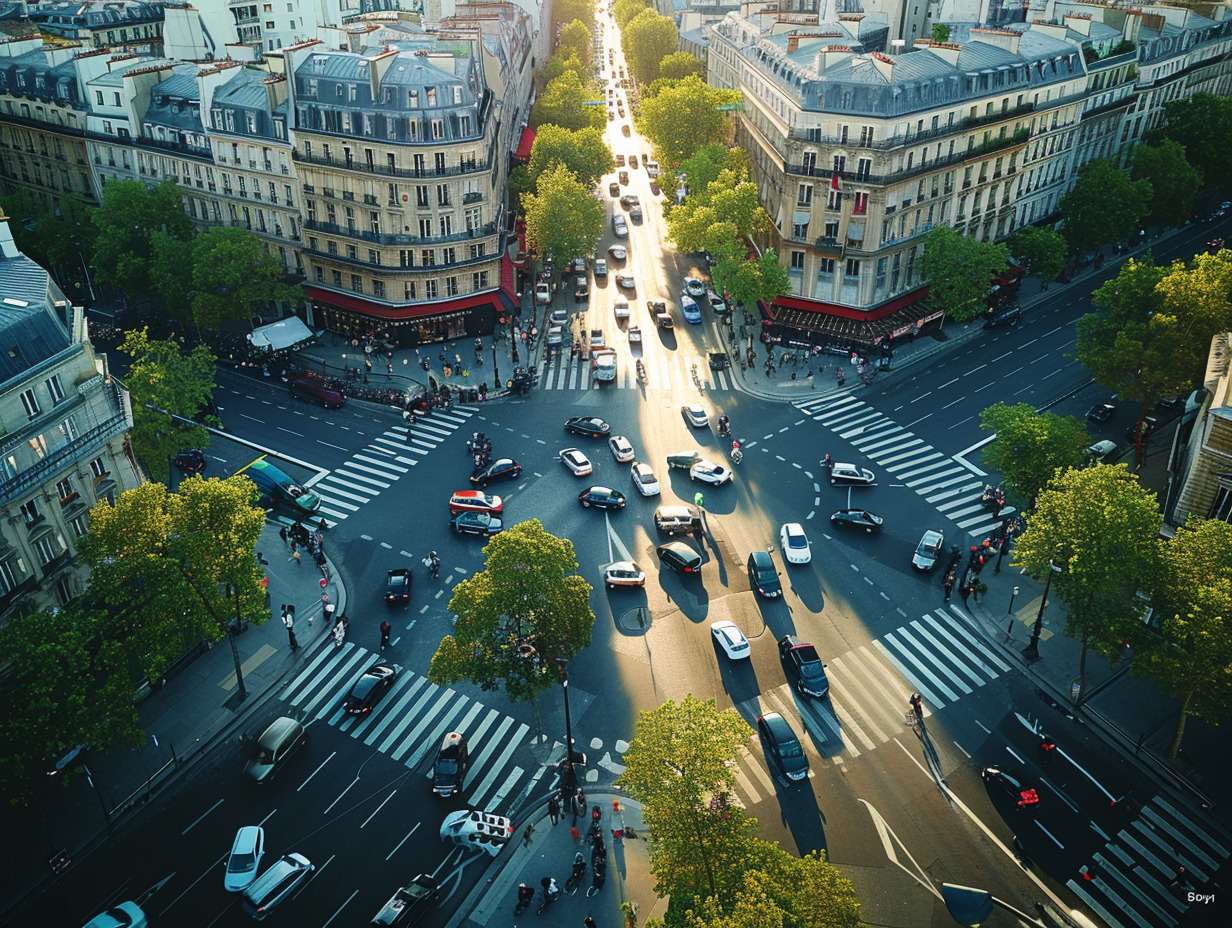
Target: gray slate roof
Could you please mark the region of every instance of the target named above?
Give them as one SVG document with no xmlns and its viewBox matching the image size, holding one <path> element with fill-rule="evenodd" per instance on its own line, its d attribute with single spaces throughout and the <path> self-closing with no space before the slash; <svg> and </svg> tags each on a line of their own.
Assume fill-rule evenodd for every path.
<svg viewBox="0 0 1232 928">
<path fill-rule="evenodd" d="M 55 290 L 47 271 L 23 254 L 10 258 L 0 258 L 0 384 L 5 383 L 70 346 L 69 333 L 48 307 L 50 294 Z"/>
</svg>

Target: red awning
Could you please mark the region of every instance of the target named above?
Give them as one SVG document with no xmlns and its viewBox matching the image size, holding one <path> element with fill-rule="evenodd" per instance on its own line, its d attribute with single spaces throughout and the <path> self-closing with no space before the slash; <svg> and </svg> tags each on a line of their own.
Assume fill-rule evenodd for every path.
<svg viewBox="0 0 1232 928">
<path fill-rule="evenodd" d="M 500 276 L 501 280 L 500 288 L 502 292 L 510 298 L 516 300 L 516 291 L 515 282 L 514 263 L 507 251 L 502 259 Z"/>
<path fill-rule="evenodd" d="M 533 129 L 527 127 L 523 129 L 518 147 L 514 155 L 514 160 L 524 162 L 529 159 L 536 133 Z"/>
<path fill-rule="evenodd" d="M 768 309 L 769 323 L 785 338 L 798 331 L 806 342 L 820 337 L 854 347 L 877 345 L 887 338 L 893 339 L 916 332 L 926 324 L 944 316 L 944 310 L 934 310 L 922 302 L 927 294 L 927 288 L 920 288 L 910 293 L 904 294 L 872 310 L 862 311 L 829 303 L 790 296 L 780 296 Z"/>
<path fill-rule="evenodd" d="M 304 289 L 310 298 L 321 303 L 352 311 L 367 316 L 391 320 L 408 320 L 441 315 L 487 305 L 491 305 L 499 314 L 506 300 L 499 290 L 457 299 L 424 303 L 415 303 L 393 307 L 356 296 L 346 295 L 304 284 Z"/>
<path fill-rule="evenodd" d="M 771 315 L 777 315 L 776 308 L 796 309 L 856 320 L 876 321 L 896 311 L 925 299 L 929 289 L 925 287 L 902 295 L 870 310 L 863 310 L 822 301 L 787 295 L 776 298 L 771 305 Z"/>
</svg>

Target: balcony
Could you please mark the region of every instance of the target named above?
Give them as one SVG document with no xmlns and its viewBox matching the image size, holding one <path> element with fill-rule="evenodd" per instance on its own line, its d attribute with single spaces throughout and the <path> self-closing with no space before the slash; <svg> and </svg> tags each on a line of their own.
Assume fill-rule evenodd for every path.
<svg viewBox="0 0 1232 928">
<path fill-rule="evenodd" d="M 293 154 L 293 159 L 298 162 L 323 167 L 353 171 L 367 175 L 390 176 L 404 178 L 426 178 L 470 175 L 487 173 L 493 166 L 492 160 L 459 162 L 459 164 L 438 169 L 435 164 L 425 165 L 422 169 L 397 167 L 386 164 L 373 166 L 352 164 L 348 165 L 345 161 L 322 157 L 318 155 L 307 155 L 297 149 Z"/>
<path fill-rule="evenodd" d="M 1035 104 L 1029 102 L 1002 112 L 961 119 L 950 125 L 914 132 L 903 133 L 887 138 L 866 142 L 857 139 L 810 135 L 808 130 L 795 129 L 789 130 L 788 137 L 791 141 L 882 151 L 898 148 L 962 132 L 991 123 L 1013 119 L 1034 112 Z"/>
<path fill-rule="evenodd" d="M 385 246 L 432 246 L 472 240 L 498 234 L 500 230 L 500 218 L 477 228 L 449 234 L 424 237 L 399 233 L 376 233 L 355 229 L 347 229 L 334 223 L 330 223 L 305 220 L 302 225 L 305 230 L 351 238 Z"/>
<path fill-rule="evenodd" d="M 844 252 L 844 247 L 838 238 L 832 237 L 820 237 L 815 240 L 814 247 L 818 252 L 824 252 L 828 254 L 833 254 L 841 258 Z"/>
</svg>

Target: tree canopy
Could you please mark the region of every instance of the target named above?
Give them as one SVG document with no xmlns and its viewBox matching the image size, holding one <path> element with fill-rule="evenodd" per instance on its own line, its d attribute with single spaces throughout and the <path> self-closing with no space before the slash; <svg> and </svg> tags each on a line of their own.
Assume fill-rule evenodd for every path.
<svg viewBox="0 0 1232 928">
<path fill-rule="evenodd" d="M 575 19 L 560 30 L 557 43 L 557 54 L 573 55 L 586 65 L 590 66 L 592 62 L 591 45 L 592 38 L 590 30 L 582 20 Z"/>
<path fill-rule="evenodd" d="M 486 691 L 502 686 L 511 701 L 526 700 L 562 679 L 557 661 L 569 661 L 590 643 L 595 616 L 588 604 L 592 586 L 575 573 L 578 566 L 572 543 L 547 533 L 535 518 L 493 536 L 484 549 L 485 569 L 455 586 L 448 608 L 456 617 L 453 634 L 443 639 L 432 659 L 428 677 L 441 686 L 468 679 Z"/>
<path fill-rule="evenodd" d="M 599 130 L 589 127 L 576 132 L 551 125 L 544 125 L 538 131 L 531 151 L 528 167 L 531 184 L 535 184 L 544 172 L 557 165 L 563 165 L 576 176 L 579 183 L 588 188 L 593 188 L 602 176 L 613 171 L 615 166 L 611 151 Z"/>
<path fill-rule="evenodd" d="M 738 103 L 741 95 L 734 91 L 710 87 L 698 76 L 694 75 L 664 87 L 654 96 L 643 100 L 636 122 L 638 130 L 652 145 L 660 164 L 673 170 L 705 145 L 722 142 L 729 135 L 726 114 L 717 107 Z"/>
<path fill-rule="evenodd" d="M 1227 169 L 1227 152 L 1232 149 L 1232 99 L 1199 92 L 1186 99 L 1178 99 L 1165 104 L 1166 119 L 1164 125 L 1148 133 L 1147 140 L 1153 145 L 1169 139 L 1184 147 L 1186 160 L 1199 172 L 1204 186 L 1217 187 L 1224 183 Z"/>
<path fill-rule="evenodd" d="M 648 7 L 621 27 L 621 44 L 631 75 L 641 83 L 649 83 L 660 76 L 660 62 L 675 51 L 678 43 L 678 29 L 673 18 L 662 16 Z"/>
<path fill-rule="evenodd" d="M 1036 509 L 1015 546 L 1013 564 L 1040 581 L 1054 571 L 1050 589 L 1067 605 L 1065 634 L 1082 641 L 1079 674 L 1084 676 L 1088 648 L 1114 662 L 1124 653 L 1122 642 L 1134 639 L 1139 621 L 1136 596 L 1156 564 L 1161 517 L 1155 495 L 1141 486 L 1125 465 L 1099 465 L 1060 472 L 1038 496 Z"/>
<path fill-rule="evenodd" d="M 692 54 L 684 51 L 675 51 L 664 56 L 659 63 L 659 78 L 673 80 L 681 80 L 694 75 L 705 79 L 705 65 Z"/>
<path fill-rule="evenodd" d="M 981 242 L 943 225 L 934 227 L 925 237 L 921 268 L 922 277 L 928 281 L 930 303 L 945 309 L 950 318 L 960 322 L 978 318 L 987 311 L 986 298 L 991 288 L 994 276 L 1004 271 L 1008 264 L 1009 250 L 1006 245 Z"/>
<path fill-rule="evenodd" d="M 1152 194 L 1150 198 L 1148 218 L 1163 226 L 1180 227 L 1188 221 L 1202 180 L 1201 172 L 1187 161 L 1183 144 L 1166 138 L 1156 146 L 1141 144 L 1134 150 L 1133 180 L 1146 180 L 1151 184 Z"/>
<path fill-rule="evenodd" d="M 590 72 L 590 68 L 569 50 L 561 50 L 552 55 L 545 68 L 544 76 L 549 83 L 567 71 L 574 72 L 580 83 L 585 84 Z"/>
<path fill-rule="evenodd" d="M 605 126 L 606 116 L 603 107 L 585 105 L 586 101 L 603 99 L 602 91 L 589 85 L 573 70 L 565 70 L 559 76 L 549 82 L 531 110 L 530 125 L 536 129 L 544 125 L 553 125 L 575 131 L 591 126 L 601 130 Z"/>
<path fill-rule="evenodd" d="M 542 255 L 549 251 L 557 257 L 565 260 L 590 254 L 602 233 L 606 215 L 604 205 L 595 197 L 592 186 L 584 185 L 564 164 L 557 164 L 540 175 L 534 193 L 522 194 L 522 204 L 526 220 L 528 247 Z"/>
<path fill-rule="evenodd" d="M 552 7 L 552 13 L 555 23 L 560 27 L 575 21 L 580 21 L 589 28 L 593 28 L 595 24 L 595 5 L 589 0 L 554 0 Z"/>
<path fill-rule="evenodd" d="M 1058 276 L 1067 262 L 1068 252 L 1068 245 L 1064 237 L 1053 229 L 1034 226 L 1018 230 L 1009 239 L 1010 254 L 1031 274 L 1049 282 Z"/>
<path fill-rule="evenodd" d="M 92 259 L 97 231 L 90 218 L 95 207 L 83 198 L 67 193 L 57 196 L 57 210 L 53 210 L 25 188 L 20 188 L 0 198 L 4 212 L 12 220 L 9 227 L 20 250 L 34 261 L 55 272 L 59 284 L 67 289 L 71 283 L 76 289 L 72 295 L 75 302 L 83 303 L 87 295 L 84 281 L 79 280 L 86 272 L 85 267 Z"/>
<path fill-rule="evenodd" d="M 255 310 L 266 304 L 298 302 L 301 297 L 300 289 L 285 282 L 285 269 L 281 261 L 271 256 L 255 233 L 243 228 L 216 227 L 198 236 L 193 242 L 192 301 L 193 318 L 198 332 L 218 330 L 221 321 L 229 319 L 251 319 Z"/>
<path fill-rule="evenodd" d="M 90 216 L 98 233 L 94 258 L 98 277 L 114 285 L 132 299 L 151 292 L 150 268 L 153 257 L 153 237 L 160 232 L 182 241 L 189 241 L 193 234 L 193 225 L 185 213 L 179 188 L 173 181 L 164 181 L 149 191 L 143 182 L 132 180 L 112 181 L 104 187 L 102 203 Z"/>
<path fill-rule="evenodd" d="M 1105 244 L 1128 240 L 1138 229 L 1149 212 L 1153 191 L 1150 180 L 1134 180 L 1126 173 L 1120 170 L 1112 159 L 1096 159 L 1080 167 L 1075 185 L 1060 201 L 1059 209 L 1064 218 L 1062 232 L 1074 253 L 1084 253 Z"/>
<path fill-rule="evenodd" d="M 622 31 L 629 22 L 643 11 L 650 8 L 651 4 L 646 0 L 616 0 L 613 9 L 613 17 Z"/>
<path fill-rule="evenodd" d="M 721 256 L 711 272 L 714 285 L 719 292 L 726 292 L 734 304 L 753 305 L 760 301 L 770 301 L 783 294 L 790 292 L 790 279 L 786 270 L 773 250 L 768 249 L 755 258 L 746 259 L 742 256 L 737 257 Z M 719 253 L 712 250 L 712 254 L 718 257 Z"/>
<path fill-rule="evenodd" d="M 995 433 L 996 439 L 983 450 L 985 464 L 1003 475 L 1006 487 L 1026 502 L 1033 500 L 1059 469 L 1079 468 L 1090 462 L 1087 447 L 1092 443 L 1083 422 L 1075 417 L 1039 412 L 1029 404 L 1006 405 L 999 403 L 984 410 L 980 418 L 981 428 Z"/>
<path fill-rule="evenodd" d="M 129 331 L 118 349 L 132 358 L 125 384 L 131 393 L 134 424 L 130 434 L 134 449 L 154 478 L 161 480 L 167 476 L 170 468 L 169 459 L 185 448 L 206 449 L 210 443 L 209 431 L 192 420 L 206 406 L 213 395 L 216 359 L 207 347 L 199 344 L 185 355 L 176 341 L 150 340 L 147 329 Z"/>
</svg>

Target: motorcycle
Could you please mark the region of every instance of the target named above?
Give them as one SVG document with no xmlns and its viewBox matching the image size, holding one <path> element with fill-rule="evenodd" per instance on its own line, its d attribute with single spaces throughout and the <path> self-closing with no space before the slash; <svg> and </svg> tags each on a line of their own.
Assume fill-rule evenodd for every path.
<svg viewBox="0 0 1232 928">
<path fill-rule="evenodd" d="M 727 416 L 723 416 L 719 418 L 718 427 L 718 433 L 719 437 L 726 438 L 730 437 L 731 433 L 730 428 L 730 424 Z"/>
<path fill-rule="evenodd" d="M 994 487 L 990 484 L 986 484 L 981 496 L 981 504 L 987 509 L 999 509 L 1004 506 L 1005 498 L 1003 487 Z"/>
<path fill-rule="evenodd" d="M 641 359 L 638 359 L 636 363 L 636 369 L 637 377 L 640 383 L 645 384 L 647 381 L 647 377 L 645 367 Z"/>
<path fill-rule="evenodd" d="M 472 438 L 467 440 L 466 445 L 466 449 L 469 454 L 479 456 L 483 456 L 485 459 L 491 454 L 492 448 L 491 440 L 485 436 L 483 432 L 475 432 Z"/>
<path fill-rule="evenodd" d="M 545 878 L 541 882 L 543 886 L 543 895 L 539 905 L 536 911 L 536 915 L 542 915 L 545 909 L 560 896 L 561 890 L 553 878 Z"/>
</svg>

